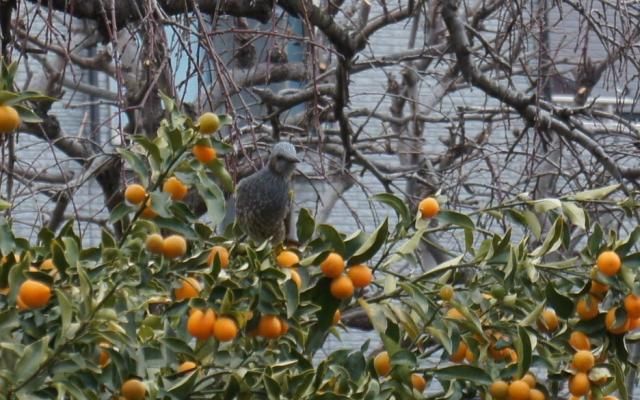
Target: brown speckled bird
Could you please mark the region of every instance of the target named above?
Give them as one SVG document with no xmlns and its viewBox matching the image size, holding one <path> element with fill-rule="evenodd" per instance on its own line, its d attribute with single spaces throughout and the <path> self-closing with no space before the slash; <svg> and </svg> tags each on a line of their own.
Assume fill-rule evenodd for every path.
<svg viewBox="0 0 640 400">
<path fill-rule="evenodd" d="M 241 180 L 237 187 L 236 200 L 236 223 L 254 242 L 261 243 L 270 238 L 272 244 L 282 243 L 285 238 L 285 219 L 289 210 L 290 202 L 290 180 L 299 160 L 293 145 L 285 142 L 279 142 L 273 146 L 267 165 L 259 171 Z"/>
</svg>

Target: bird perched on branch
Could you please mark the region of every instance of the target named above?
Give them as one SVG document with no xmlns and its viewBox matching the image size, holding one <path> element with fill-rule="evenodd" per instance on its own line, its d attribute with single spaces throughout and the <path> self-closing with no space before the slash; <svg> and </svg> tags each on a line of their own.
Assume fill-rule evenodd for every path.
<svg viewBox="0 0 640 400">
<path fill-rule="evenodd" d="M 236 210 L 236 223 L 254 242 L 261 243 L 270 238 L 272 244 L 278 244 L 283 242 L 285 238 L 285 219 L 288 213 L 290 205 L 290 180 L 299 160 L 293 145 L 285 142 L 279 142 L 273 146 L 267 165 L 257 172 L 241 180 L 237 187 Z"/>
</svg>

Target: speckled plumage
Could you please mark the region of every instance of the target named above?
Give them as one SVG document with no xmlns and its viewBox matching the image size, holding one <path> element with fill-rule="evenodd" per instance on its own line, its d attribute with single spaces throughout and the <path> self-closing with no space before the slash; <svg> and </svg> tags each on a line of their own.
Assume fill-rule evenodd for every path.
<svg viewBox="0 0 640 400">
<path fill-rule="evenodd" d="M 241 180 L 237 187 L 236 200 L 236 223 L 254 242 L 260 243 L 270 238 L 273 244 L 281 243 L 285 238 L 285 227 L 284 222 L 288 212 L 290 203 L 289 193 L 290 189 L 290 179 L 298 161 L 294 147 L 288 143 L 280 142 L 273 146 L 268 165 L 259 171 Z"/>
</svg>

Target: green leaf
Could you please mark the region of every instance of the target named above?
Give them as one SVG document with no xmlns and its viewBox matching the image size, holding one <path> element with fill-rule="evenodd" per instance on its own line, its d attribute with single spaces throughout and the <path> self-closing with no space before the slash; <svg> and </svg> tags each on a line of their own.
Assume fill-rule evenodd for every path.
<svg viewBox="0 0 640 400">
<path fill-rule="evenodd" d="M 561 318 L 566 319 L 572 316 L 574 311 L 574 304 L 572 300 L 567 296 L 560 294 L 555 288 L 553 283 L 549 282 L 547 286 L 545 291 L 548 305 L 553 308 L 556 312 Z"/>
<path fill-rule="evenodd" d="M 526 328 L 518 325 L 518 336 L 515 342 L 516 347 L 516 351 L 518 355 L 518 359 L 517 370 L 516 376 L 520 378 L 527 372 L 528 372 L 532 362 L 532 356 L 533 350 L 530 338 Z"/>
<path fill-rule="evenodd" d="M 198 368 L 187 373 L 172 386 L 168 387 L 167 391 L 178 398 L 184 399 L 188 398 L 192 391 L 198 379 L 198 376 L 200 372 Z"/>
<path fill-rule="evenodd" d="M 345 250 L 345 246 L 343 241 L 340 235 L 336 229 L 330 225 L 322 224 L 317 226 L 317 230 L 321 237 L 324 241 L 329 243 L 334 251 L 342 255 L 344 254 Z"/>
<path fill-rule="evenodd" d="M 529 202 L 534 208 L 535 212 L 539 213 L 543 213 L 547 212 L 551 210 L 557 209 L 562 207 L 562 202 L 558 199 L 548 198 L 546 199 L 535 200 Z"/>
<path fill-rule="evenodd" d="M 0 211 L 4 211 L 10 208 L 11 208 L 12 204 L 9 202 L 1 198 L 0 199 Z"/>
<path fill-rule="evenodd" d="M 60 334 L 57 339 L 57 344 L 63 343 L 66 339 L 66 336 L 71 324 L 72 320 L 73 312 L 73 308 L 71 302 L 65 293 L 65 292 L 59 289 L 55 289 L 56 294 L 56 298 L 60 309 L 61 321 Z"/>
<path fill-rule="evenodd" d="M 405 202 L 401 199 L 395 195 L 390 193 L 381 193 L 379 194 L 373 195 L 370 200 L 380 202 L 389 206 L 393 209 L 398 217 L 399 222 L 402 226 L 409 227 L 412 221 L 412 216 L 410 211 Z"/>
<path fill-rule="evenodd" d="M 618 359 L 612 358 L 610 362 L 614 370 L 615 382 L 621 398 L 624 400 L 629 400 L 629 395 L 625 380 L 626 377 L 623 371 L 621 362 Z"/>
<path fill-rule="evenodd" d="M 353 254 L 349 260 L 349 265 L 356 265 L 367 261 L 373 257 L 384 243 L 388 236 L 388 220 L 386 217 L 382 224 L 378 227 L 358 250 Z"/>
<path fill-rule="evenodd" d="M 117 148 L 118 152 L 126 162 L 131 169 L 138 175 L 139 181 L 144 183 L 144 185 L 148 185 L 148 180 L 151 174 L 147 165 L 145 161 L 142 156 L 131 151 L 127 149 L 121 148 Z"/>
<path fill-rule="evenodd" d="M 31 109 L 21 105 L 14 105 L 13 107 L 15 108 L 19 115 L 22 123 L 41 123 L 43 122 L 42 118 Z"/>
<path fill-rule="evenodd" d="M 45 360 L 47 355 L 47 351 L 49 339 L 49 336 L 45 336 L 26 347 L 20 358 L 15 366 L 16 378 L 16 382 L 23 382 L 34 374 Z"/>
<path fill-rule="evenodd" d="M 300 301 L 298 289 L 296 284 L 291 279 L 288 279 L 284 282 L 283 287 L 285 296 L 287 313 L 287 318 L 290 318 L 294 316 L 298 308 Z"/>
<path fill-rule="evenodd" d="M 466 365 L 457 365 L 439 369 L 434 372 L 435 377 L 441 380 L 456 380 L 458 379 L 472 382 L 475 384 L 484 385 L 488 385 L 492 383 L 491 377 L 482 369 L 474 366 Z"/>
<path fill-rule="evenodd" d="M 438 215 L 438 220 L 442 222 L 447 223 L 458 226 L 468 229 L 475 229 L 475 225 L 471 219 L 467 215 L 453 211 L 447 210 L 445 211 L 441 211 Z"/>
<path fill-rule="evenodd" d="M 16 249 L 15 238 L 11 229 L 4 219 L 0 219 L 0 252 L 5 255 L 10 253 Z"/>
<path fill-rule="evenodd" d="M 619 189 L 621 185 L 619 184 L 616 184 L 608 186 L 576 193 L 572 196 L 568 196 L 569 199 L 573 199 L 577 201 L 585 201 L 600 200 L 608 196 Z"/>
<path fill-rule="evenodd" d="M 162 161 L 162 157 L 159 149 L 157 145 L 144 135 L 133 135 L 132 140 L 144 148 L 147 152 L 153 164 L 156 168 L 160 165 Z"/>
<path fill-rule="evenodd" d="M 308 242 L 311 238 L 315 230 L 315 223 L 314 219 L 308 209 L 303 208 L 299 210 L 298 218 L 296 227 L 297 229 L 297 238 L 300 243 L 304 243 Z"/>
<path fill-rule="evenodd" d="M 540 257 L 545 255 L 558 249 L 562 243 L 561 239 L 564 226 L 563 218 L 558 217 L 550 230 L 547 235 L 543 243 L 538 247 L 531 252 L 532 257 Z"/>
<path fill-rule="evenodd" d="M 536 238 L 539 239 L 541 238 L 542 230 L 539 220 L 536 214 L 529 210 L 523 210 L 523 216 L 527 222 L 529 228 Z"/>
<path fill-rule="evenodd" d="M 584 230 L 586 227 L 586 215 L 584 210 L 573 202 L 562 202 L 562 208 L 563 212 L 573 224 L 579 227 Z"/>
</svg>

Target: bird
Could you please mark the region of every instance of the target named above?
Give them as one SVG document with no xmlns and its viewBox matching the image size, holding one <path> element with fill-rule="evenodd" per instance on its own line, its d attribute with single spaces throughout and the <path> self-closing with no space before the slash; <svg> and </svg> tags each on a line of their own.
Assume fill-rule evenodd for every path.
<svg viewBox="0 0 640 400">
<path fill-rule="evenodd" d="M 273 245 L 281 244 L 285 238 L 285 220 L 288 214 L 291 200 L 290 195 L 290 181 L 296 166 L 300 161 L 292 144 L 287 142 L 278 142 L 272 147 L 268 162 L 263 168 L 240 181 L 236 190 L 236 225 L 255 243 L 259 244 L 269 239 Z"/>
</svg>

